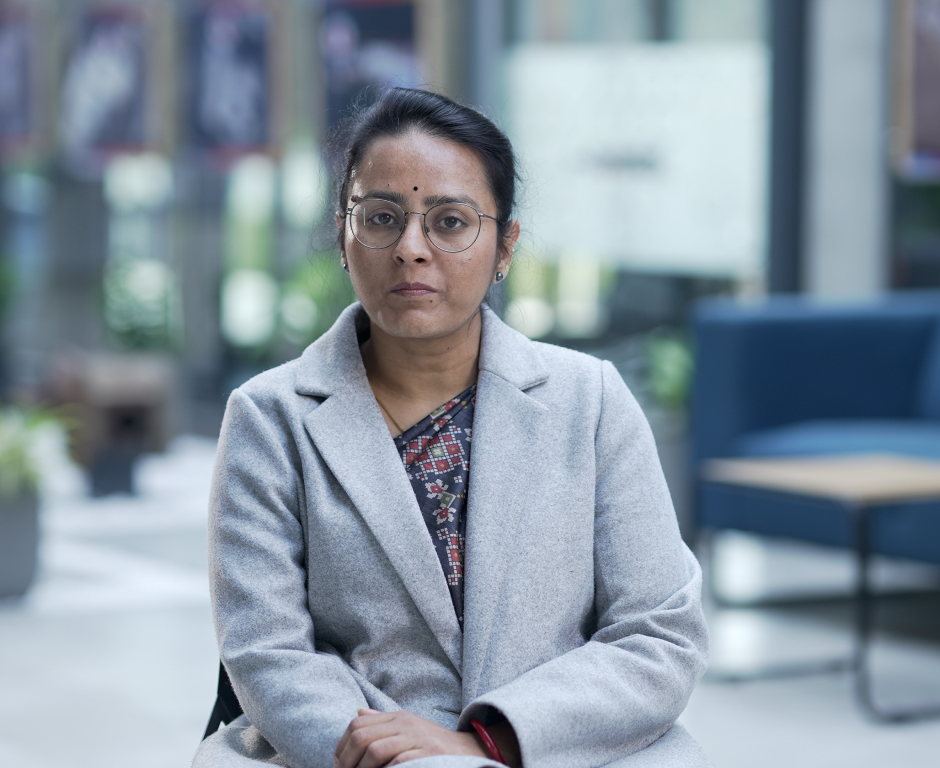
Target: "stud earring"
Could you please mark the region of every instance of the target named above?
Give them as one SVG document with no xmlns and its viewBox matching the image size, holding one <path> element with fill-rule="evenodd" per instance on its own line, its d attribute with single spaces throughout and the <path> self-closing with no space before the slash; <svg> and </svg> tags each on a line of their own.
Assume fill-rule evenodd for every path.
<svg viewBox="0 0 940 768">
<path fill-rule="evenodd" d="M 348 273 L 349 273 L 349 269 L 348 264 L 345 260 L 341 262 L 342 264 L 342 268 Z"/>
<path fill-rule="evenodd" d="M 496 275 L 495 280 L 497 283 L 501 282 L 504 278 L 504 274 L 501 272 L 497 272 Z"/>
</svg>

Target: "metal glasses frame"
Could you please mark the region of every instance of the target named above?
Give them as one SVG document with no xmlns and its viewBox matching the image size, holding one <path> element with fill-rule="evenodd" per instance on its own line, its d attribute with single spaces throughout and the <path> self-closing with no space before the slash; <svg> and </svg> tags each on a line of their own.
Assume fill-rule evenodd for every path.
<svg viewBox="0 0 940 768">
<path fill-rule="evenodd" d="M 474 245 L 482 229 L 482 219 L 486 218 L 502 224 L 497 218 L 479 211 L 467 203 L 441 203 L 430 208 L 426 212 L 406 211 L 392 201 L 379 198 L 366 198 L 358 201 L 356 205 L 371 201 L 381 202 L 393 205 L 403 212 L 403 223 L 396 238 L 386 246 L 371 246 L 359 240 L 351 224 L 351 215 L 355 205 L 346 209 L 343 215 L 350 224 L 350 230 L 356 240 L 364 247 L 375 250 L 380 250 L 391 247 L 401 239 L 407 225 L 407 215 L 412 214 L 425 216 L 436 208 L 446 205 L 460 205 L 474 211 L 480 219 L 477 233 L 472 242 L 464 248 L 452 251 L 441 247 L 430 238 L 429 229 L 426 225 L 422 228 L 429 243 L 440 251 L 447 253 L 459 253 L 469 249 Z"/>
</svg>

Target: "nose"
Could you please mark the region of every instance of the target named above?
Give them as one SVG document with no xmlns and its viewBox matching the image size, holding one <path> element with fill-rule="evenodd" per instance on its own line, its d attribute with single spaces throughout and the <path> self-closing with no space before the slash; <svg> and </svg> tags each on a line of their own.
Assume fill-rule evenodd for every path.
<svg viewBox="0 0 940 768">
<path fill-rule="evenodd" d="M 415 262 L 420 263 L 429 259 L 432 255 L 431 246 L 424 230 L 425 225 L 424 216 L 415 212 L 407 212 L 405 219 L 405 228 L 396 244 L 394 254 L 397 259 L 403 262 Z"/>
</svg>

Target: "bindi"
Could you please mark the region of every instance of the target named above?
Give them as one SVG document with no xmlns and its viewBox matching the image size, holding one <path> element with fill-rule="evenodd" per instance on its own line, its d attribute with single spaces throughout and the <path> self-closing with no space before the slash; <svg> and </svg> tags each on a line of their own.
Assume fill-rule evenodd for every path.
<svg viewBox="0 0 940 768">
<path fill-rule="evenodd" d="M 414 191 L 418 191 L 418 187 L 416 185 L 413 189 Z"/>
</svg>

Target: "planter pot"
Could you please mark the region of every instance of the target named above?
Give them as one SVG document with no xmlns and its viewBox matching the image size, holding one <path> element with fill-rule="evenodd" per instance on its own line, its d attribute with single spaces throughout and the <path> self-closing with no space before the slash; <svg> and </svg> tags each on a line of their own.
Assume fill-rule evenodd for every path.
<svg viewBox="0 0 940 768">
<path fill-rule="evenodd" d="M 39 535 L 38 516 L 39 501 L 36 492 L 28 492 L 11 499 L 0 498 L 0 597 L 20 596 L 26 593 L 33 580 L 36 571 Z"/>
</svg>

